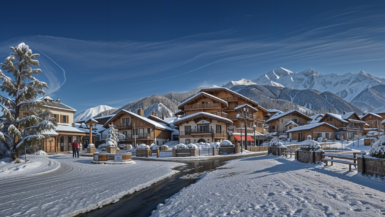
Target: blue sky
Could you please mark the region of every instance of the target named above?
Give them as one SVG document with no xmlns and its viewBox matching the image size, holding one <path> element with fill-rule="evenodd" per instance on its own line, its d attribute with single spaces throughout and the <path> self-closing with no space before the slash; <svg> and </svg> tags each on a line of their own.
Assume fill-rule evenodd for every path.
<svg viewBox="0 0 385 217">
<path fill-rule="evenodd" d="M 349 72 L 357 73 L 362 70 L 379 77 L 384 77 L 385 55 L 385 1 L 343 1 L 164 1 L 61 1 L 37 1 L 21 2 L 8 1 L 2 2 L 0 16 L 1 31 L 0 36 L 0 63 L 10 54 L 9 46 L 15 46 L 21 42 L 27 43 L 35 53 L 41 53 L 40 61 L 43 74 L 39 75 L 39 79 L 46 81 L 51 88 L 47 91 L 53 98 L 59 97 L 63 102 L 81 111 L 101 104 L 117 107 L 146 96 L 171 92 L 184 92 L 203 85 L 218 85 L 243 78 L 254 79 L 275 68 L 283 67 L 296 72 L 311 68 L 321 73 L 332 73 L 343 74 Z"/>
</svg>

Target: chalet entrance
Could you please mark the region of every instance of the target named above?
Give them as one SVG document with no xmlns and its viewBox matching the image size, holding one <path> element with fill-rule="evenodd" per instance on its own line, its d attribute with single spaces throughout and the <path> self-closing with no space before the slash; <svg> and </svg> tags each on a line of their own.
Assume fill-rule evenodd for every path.
<svg viewBox="0 0 385 217">
<path fill-rule="evenodd" d="M 64 150 L 64 137 L 61 137 L 60 140 L 60 151 L 63 152 Z"/>
<path fill-rule="evenodd" d="M 298 142 L 302 141 L 301 137 L 301 133 L 298 133 Z"/>
<path fill-rule="evenodd" d="M 198 142 L 199 143 L 205 143 L 207 142 L 203 139 L 199 139 Z"/>
</svg>

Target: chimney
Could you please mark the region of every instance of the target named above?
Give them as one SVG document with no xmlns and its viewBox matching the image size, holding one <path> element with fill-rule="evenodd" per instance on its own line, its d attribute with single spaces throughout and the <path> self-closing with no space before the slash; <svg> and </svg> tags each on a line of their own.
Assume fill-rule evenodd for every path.
<svg viewBox="0 0 385 217">
<path fill-rule="evenodd" d="M 332 111 L 330 107 L 329 109 L 329 113 L 332 113 Z"/>
<path fill-rule="evenodd" d="M 153 110 L 152 113 L 153 116 L 157 117 L 157 112 L 156 114 L 155 110 Z"/>
<path fill-rule="evenodd" d="M 143 117 L 144 117 L 144 111 L 140 106 L 138 110 L 137 109 L 137 114 Z"/>
<path fill-rule="evenodd" d="M 346 113 L 344 110 L 343 114 L 345 115 Z"/>
<path fill-rule="evenodd" d="M 61 102 L 59 98 L 57 98 L 56 102 L 60 103 Z"/>
<path fill-rule="evenodd" d="M 165 119 L 164 114 L 163 112 L 162 114 L 162 120 L 164 120 Z"/>
</svg>

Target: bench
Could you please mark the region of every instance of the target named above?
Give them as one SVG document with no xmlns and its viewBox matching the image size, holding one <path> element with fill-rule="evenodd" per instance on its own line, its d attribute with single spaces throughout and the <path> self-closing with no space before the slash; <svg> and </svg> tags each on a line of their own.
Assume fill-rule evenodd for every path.
<svg viewBox="0 0 385 217">
<path fill-rule="evenodd" d="M 331 167 L 333 164 L 333 162 L 345 164 L 348 164 L 349 166 L 349 171 L 351 171 L 351 165 L 354 165 L 356 168 L 356 164 L 354 162 L 342 160 L 337 159 L 333 159 L 333 157 L 329 158 L 323 158 L 322 161 L 324 161 L 326 164 L 327 167 L 328 165 L 329 160 L 331 163 Z"/>
<path fill-rule="evenodd" d="M 353 160 L 354 162 L 355 165 L 356 163 L 356 159 L 357 161 L 356 154 L 357 153 L 353 153 L 353 155 L 349 154 L 344 154 L 330 153 L 326 153 L 322 155 L 323 159 L 325 157 L 330 157 L 331 159 L 335 158 L 349 160 Z"/>
</svg>

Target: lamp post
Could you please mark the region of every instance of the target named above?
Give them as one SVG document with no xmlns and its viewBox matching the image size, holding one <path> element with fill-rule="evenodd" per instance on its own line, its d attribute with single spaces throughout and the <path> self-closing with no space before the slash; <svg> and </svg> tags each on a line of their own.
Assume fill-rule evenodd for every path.
<svg viewBox="0 0 385 217">
<path fill-rule="evenodd" d="M 134 134 L 135 132 L 134 136 L 134 140 L 135 142 L 134 147 L 138 146 L 136 144 L 136 139 L 137 133 L 135 129 L 135 122 L 134 124 Z"/>
<path fill-rule="evenodd" d="M 254 131 L 254 135 L 255 147 L 256 145 L 256 139 L 255 132 L 257 127 L 255 126 L 257 125 L 253 125 L 252 127 Z"/>
<path fill-rule="evenodd" d="M 238 110 L 240 113 L 239 112 L 239 117 L 244 119 L 245 136 L 245 150 L 247 150 L 247 119 L 250 118 L 250 111 L 248 107 L 247 109 L 247 106 L 244 107 Z"/>
</svg>

